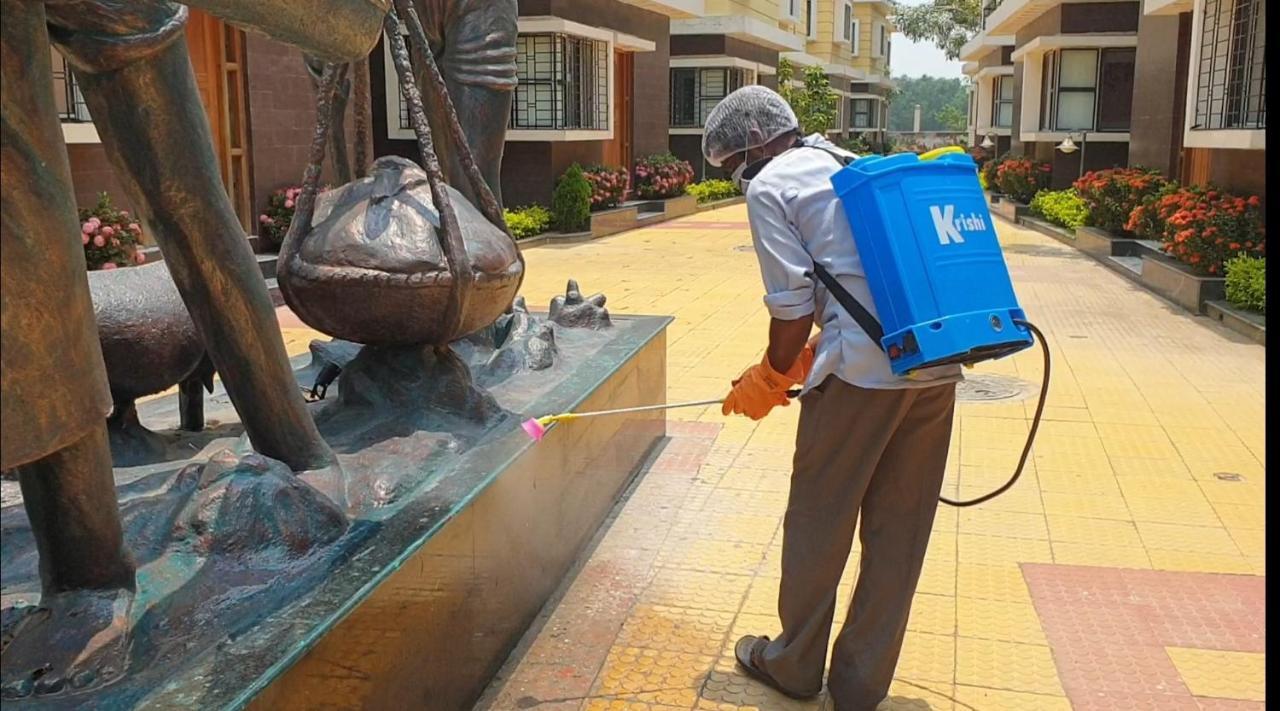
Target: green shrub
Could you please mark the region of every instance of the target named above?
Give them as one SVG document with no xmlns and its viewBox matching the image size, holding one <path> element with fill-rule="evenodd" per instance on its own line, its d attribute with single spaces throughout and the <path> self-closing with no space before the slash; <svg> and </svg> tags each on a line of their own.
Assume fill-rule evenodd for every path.
<svg viewBox="0 0 1280 711">
<path fill-rule="evenodd" d="M 1056 191 L 1042 190 L 1035 195 L 1029 206 L 1031 213 L 1043 217 L 1051 223 L 1073 230 L 1085 224 L 1089 214 L 1088 206 L 1074 188 Z"/>
<path fill-rule="evenodd" d="M 725 199 L 741 195 L 740 191 L 732 181 L 720 179 L 709 179 L 698 183 L 690 184 L 686 189 L 688 194 L 695 196 L 699 204 Z"/>
<path fill-rule="evenodd" d="M 998 186 L 996 178 L 996 172 L 1000 165 L 1002 163 L 1009 158 L 1009 154 L 1006 153 L 1000 156 L 991 159 L 983 163 L 980 169 L 981 180 L 984 187 L 989 190 L 998 190 Z"/>
<path fill-rule="evenodd" d="M 1265 257 L 1253 257 L 1242 254 L 1226 262 L 1226 277 L 1225 281 L 1226 295 L 1229 302 L 1244 309 L 1265 314 Z"/>
<path fill-rule="evenodd" d="M 581 167 L 575 162 L 558 180 L 553 193 L 552 213 L 554 225 L 563 232 L 581 231 L 589 224 L 592 188 Z"/>
<path fill-rule="evenodd" d="M 986 173 L 980 170 L 978 173 L 978 178 L 980 186 L 983 190 L 989 190 L 990 188 L 986 178 Z"/>
<path fill-rule="evenodd" d="M 539 205 L 532 205 L 512 210 L 508 209 L 504 211 L 507 224 L 512 236 L 519 240 L 537 235 L 547 231 L 552 221 L 552 215 L 550 211 Z"/>
</svg>

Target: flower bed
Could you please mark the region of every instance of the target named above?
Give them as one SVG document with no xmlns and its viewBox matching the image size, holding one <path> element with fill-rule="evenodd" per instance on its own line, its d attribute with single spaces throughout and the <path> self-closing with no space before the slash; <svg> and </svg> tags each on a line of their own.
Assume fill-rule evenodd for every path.
<svg viewBox="0 0 1280 711">
<path fill-rule="evenodd" d="M 1265 257 L 1255 257 L 1241 255 L 1225 262 L 1226 279 L 1225 286 L 1226 298 L 1233 306 L 1261 314 L 1265 314 L 1266 293 L 1265 288 Z"/>
<path fill-rule="evenodd" d="M 107 193 L 103 192 L 99 196 L 97 204 L 92 208 L 79 210 L 81 225 L 81 237 L 88 270 L 109 270 L 121 267 L 144 264 L 147 258 L 140 248 L 142 232 L 139 224 L 131 219 L 127 211 L 115 209 Z"/>
<path fill-rule="evenodd" d="M 1162 241 L 1166 253 L 1202 275 L 1222 276 L 1226 260 L 1241 254 L 1260 257 L 1265 254 L 1264 216 L 1257 195 L 1245 198 L 1229 194 L 1209 186 L 1195 186 L 1172 189 L 1150 196 L 1130 216 L 1125 227 L 1142 238 Z"/>
<path fill-rule="evenodd" d="M 614 207 L 620 204 L 624 199 L 629 186 L 629 179 L 627 169 L 620 167 L 610 167 L 597 165 L 584 171 L 584 175 L 591 186 L 591 198 L 590 209 L 594 211 Z"/>
<path fill-rule="evenodd" d="M 664 199 L 682 195 L 693 178 L 693 170 L 690 164 L 668 153 L 649 156 L 638 161 L 635 170 L 634 191 L 640 199 Z"/>
<path fill-rule="evenodd" d="M 1130 215 L 1150 196 L 1161 194 L 1169 189 L 1172 184 L 1156 171 L 1139 168 L 1114 168 L 1100 171 L 1091 171 L 1075 181 L 1073 187 L 1086 206 L 1089 224 L 1117 234 L 1126 233 Z"/>
<path fill-rule="evenodd" d="M 1047 163 L 1038 163 L 1028 159 L 1020 158 L 1003 161 L 995 170 L 995 183 L 1001 193 L 1023 203 L 1029 203 L 1039 191 L 1047 187 L 1051 177 L 1051 166 Z"/>
</svg>

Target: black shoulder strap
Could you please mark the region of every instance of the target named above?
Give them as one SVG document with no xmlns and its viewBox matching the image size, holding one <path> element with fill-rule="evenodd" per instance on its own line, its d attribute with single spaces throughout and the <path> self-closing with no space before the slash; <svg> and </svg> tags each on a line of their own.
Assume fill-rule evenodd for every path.
<svg viewBox="0 0 1280 711">
<path fill-rule="evenodd" d="M 870 314 L 851 293 L 846 290 L 821 264 L 814 260 L 814 271 L 806 276 L 810 278 L 816 276 L 823 284 L 837 301 L 868 335 L 878 348 L 884 349 L 881 341 L 884 335 L 882 326 L 875 317 Z M 806 147 L 821 150 L 832 157 L 844 167 L 857 159 L 820 146 L 803 145 Z"/>
<path fill-rule="evenodd" d="M 884 335 L 882 327 L 878 320 L 867 311 L 854 296 L 847 291 L 824 267 L 815 260 L 813 273 L 805 276 L 816 276 L 823 284 L 837 301 L 868 335 L 878 348 L 885 350 L 881 342 Z"/>
</svg>

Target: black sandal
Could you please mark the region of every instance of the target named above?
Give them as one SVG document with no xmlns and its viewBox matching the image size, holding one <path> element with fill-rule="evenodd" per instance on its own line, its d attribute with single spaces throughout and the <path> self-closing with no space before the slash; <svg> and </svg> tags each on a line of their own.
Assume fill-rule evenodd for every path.
<svg viewBox="0 0 1280 711">
<path fill-rule="evenodd" d="M 761 662 L 763 653 L 771 639 L 767 636 L 761 636 L 747 635 L 738 640 L 734 650 L 736 661 L 748 675 L 784 695 L 790 698 L 798 700 L 810 700 L 820 695 L 821 689 L 815 692 L 806 694 L 793 692 L 787 689 L 765 671 Z"/>
</svg>

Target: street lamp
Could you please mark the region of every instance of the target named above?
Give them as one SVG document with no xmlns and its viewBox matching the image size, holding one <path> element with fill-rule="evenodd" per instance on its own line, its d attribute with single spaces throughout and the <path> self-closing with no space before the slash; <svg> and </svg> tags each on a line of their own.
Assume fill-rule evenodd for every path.
<svg viewBox="0 0 1280 711">
<path fill-rule="evenodd" d="M 989 133 L 984 136 L 984 139 L 980 145 L 983 149 L 990 149 L 996 145 L 992 139 L 992 134 Z"/>
<path fill-rule="evenodd" d="M 1070 133 L 1061 143 L 1056 146 L 1057 149 L 1065 154 L 1071 154 L 1077 150 L 1077 145 L 1073 142 Z M 1079 166 L 1078 177 L 1082 175 L 1084 167 L 1087 132 L 1081 131 L 1081 141 L 1079 147 L 1081 154 L 1079 162 Z"/>
</svg>

